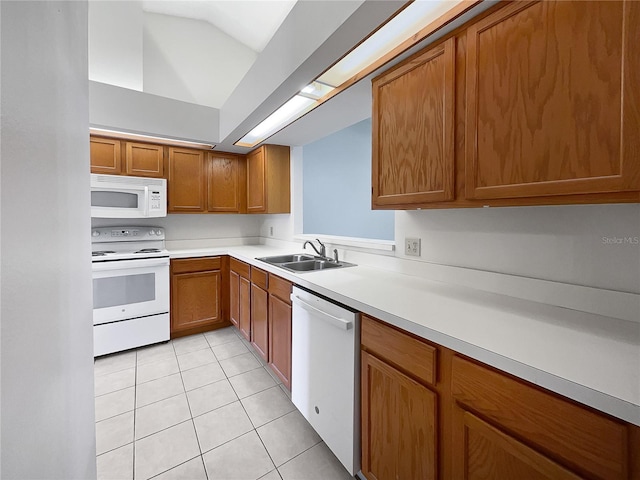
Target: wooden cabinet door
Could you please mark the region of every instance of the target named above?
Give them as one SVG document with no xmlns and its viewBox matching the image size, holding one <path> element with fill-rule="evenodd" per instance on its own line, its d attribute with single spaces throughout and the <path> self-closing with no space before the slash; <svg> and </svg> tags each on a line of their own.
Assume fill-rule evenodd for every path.
<svg viewBox="0 0 640 480">
<path fill-rule="evenodd" d="M 202 151 L 178 148 L 171 147 L 169 151 L 168 207 L 168 212 L 189 212 L 194 213 L 206 211 L 205 196 L 206 181 L 205 172 L 204 155 Z"/>
<path fill-rule="evenodd" d="M 269 364 L 272 369 L 280 379 L 286 388 L 291 389 L 291 359 L 292 343 L 292 310 L 291 306 L 274 295 L 269 295 Z"/>
<path fill-rule="evenodd" d="M 221 274 L 219 270 L 211 271 L 173 274 L 171 289 L 172 300 L 171 317 L 171 333 L 209 325 L 213 325 L 224 321 L 221 315 Z"/>
<path fill-rule="evenodd" d="M 155 145 L 140 143 L 126 142 L 126 174 L 134 176 L 157 177 L 162 178 L 164 174 L 164 147 L 161 145 Z"/>
<path fill-rule="evenodd" d="M 249 341 L 251 340 L 251 283 L 247 278 L 241 277 L 239 279 L 239 296 L 240 300 L 239 305 L 239 329 L 243 336 Z"/>
<path fill-rule="evenodd" d="M 454 199 L 455 156 L 454 152 L 455 66 L 455 38 L 451 39 L 419 55 L 409 62 L 373 80 L 373 102 L 372 135 L 373 139 L 372 166 L 373 206 L 388 206 L 440 202 Z"/>
<path fill-rule="evenodd" d="M 208 197 L 207 208 L 209 212 L 234 213 L 243 213 L 246 209 L 246 169 L 244 157 L 234 155 L 210 152 L 208 155 L 208 177 L 207 193 Z"/>
<path fill-rule="evenodd" d="M 265 169 L 265 160 L 264 147 L 261 147 L 247 155 L 247 213 L 265 213 L 267 209 L 266 200 Z"/>
<path fill-rule="evenodd" d="M 640 134 L 640 93 L 640 57 L 637 53 L 638 33 L 640 26 L 640 3 L 632 1 L 592 2 L 545 1 L 541 2 L 514 2 L 470 26 L 467 32 L 467 98 L 465 180 L 467 198 L 492 199 L 640 190 Z"/>
<path fill-rule="evenodd" d="M 90 157 L 91 173 L 104 174 L 122 174 L 121 153 L 121 141 L 113 139 L 96 137 L 91 136 L 90 139 Z"/>
<path fill-rule="evenodd" d="M 251 288 L 251 343 L 256 350 L 265 361 L 268 361 L 268 338 L 269 334 L 268 325 L 268 293 L 257 285 L 252 283 Z"/>
<path fill-rule="evenodd" d="M 232 271 L 230 273 L 230 320 L 235 327 L 239 329 L 240 307 L 240 276 L 236 272 Z"/>
<path fill-rule="evenodd" d="M 363 351 L 361 355 L 362 443 L 362 470 L 368 479 L 384 480 L 411 479 L 429 480 L 437 477 L 436 453 L 437 449 L 436 433 L 437 423 L 437 398 L 436 394 L 407 376 L 368 353 Z"/>
<path fill-rule="evenodd" d="M 454 462 L 453 471 L 454 478 L 473 480 L 509 480 L 516 479 L 539 480 L 578 480 L 580 477 L 520 442 L 506 433 L 490 425 L 464 409 L 457 407 L 454 410 L 453 439 L 453 451 L 451 456 Z"/>
</svg>

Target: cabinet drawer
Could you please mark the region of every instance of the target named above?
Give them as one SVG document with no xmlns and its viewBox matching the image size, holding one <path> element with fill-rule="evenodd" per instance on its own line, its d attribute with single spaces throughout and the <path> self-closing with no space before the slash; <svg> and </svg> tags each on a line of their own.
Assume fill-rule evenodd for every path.
<svg viewBox="0 0 640 480">
<path fill-rule="evenodd" d="M 269 287 L 268 289 L 270 294 L 275 296 L 282 300 L 288 304 L 292 303 L 290 297 L 292 289 L 292 283 L 273 274 L 269 274 Z"/>
<path fill-rule="evenodd" d="M 201 258 L 175 259 L 171 260 L 171 273 L 183 273 L 216 270 L 221 269 L 221 257 L 205 257 Z"/>
<path fill-rule="evenodd" d="M 255 267 L 251 267 L 251 282 L 257 285 L 266 291 L 268 287 L 268 274 L 264 271 Z"/>
<path fill-rule="evenodd" d="M 415 338 L 371 318 L 363 315 L 362 317 L 361 338 L 362 346 L 367 350 L 393 364 L 402 370 L 432 385 L 436 383 L 436 348 Z"/>
<path fill-rule="evenodd" d="M 627 478 L 627 460 L 626 455 L 627 433 L 624 425 L 612 419 L 506 375 L 456 356 L 452 361 L 452 395 L 456 402 L 464 408 L 474 412 L 502 430 L 509 432 L 512 436 L 567 465 L 591 473 L 598 478 Z"/>
<path fill-rule="evenodd" d="M 240 261 L 232 257 L 230 259 L 230 269 L 235 272 L 239 275 L 247 279 L 251 278 L 250 277 L 250 265 Z"/>
</svg>

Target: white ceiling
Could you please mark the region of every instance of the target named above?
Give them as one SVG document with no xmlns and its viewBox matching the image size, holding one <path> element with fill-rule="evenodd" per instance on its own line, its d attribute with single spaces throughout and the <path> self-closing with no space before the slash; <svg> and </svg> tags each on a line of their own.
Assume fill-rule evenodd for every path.
<svg viewBox="0 0 640 480">
<path fill-rule="evenodd" d="M 278 29 L 295 4 L 297 0 L 231 0 L 227 1 L 159 0 L 146 0 L 142 2 L 144 12 L 156 13 L 179 17 L 205 21 L 216 27 L 228 35 L 256 52 L 261 52 Z"/>
</svg>

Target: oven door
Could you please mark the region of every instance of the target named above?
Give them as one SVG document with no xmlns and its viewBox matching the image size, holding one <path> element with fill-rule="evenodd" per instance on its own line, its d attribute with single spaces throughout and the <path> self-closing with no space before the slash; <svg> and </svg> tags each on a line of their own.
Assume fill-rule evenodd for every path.
<svg viewBox="0 0 640 480">
<path fill-rule="evenodd" d="M 139 259 L 96 262 L 92 263 L 93 279 L 93 320 L 95 325 L 168 312 L 170 303 L 169 290 L 169 258 L 151 258 L 149 259 Z"/>
</svg>

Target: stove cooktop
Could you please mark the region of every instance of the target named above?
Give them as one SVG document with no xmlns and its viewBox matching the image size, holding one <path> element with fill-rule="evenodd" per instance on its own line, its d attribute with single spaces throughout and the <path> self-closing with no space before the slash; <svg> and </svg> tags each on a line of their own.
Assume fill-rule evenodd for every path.
<svg viewBox="0 0 640 480">
<path fill-rule="evenodd" d="M 92 262 L 135 259 L 168 257 L 170 253 L 165 249 L 164 238 L 164 229 L 157 227 L 104 227 L 92 229 Z"/>
</svg>

